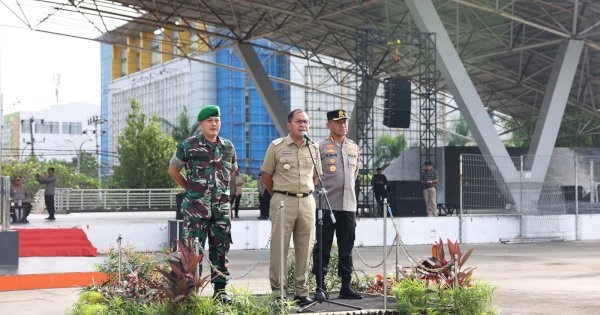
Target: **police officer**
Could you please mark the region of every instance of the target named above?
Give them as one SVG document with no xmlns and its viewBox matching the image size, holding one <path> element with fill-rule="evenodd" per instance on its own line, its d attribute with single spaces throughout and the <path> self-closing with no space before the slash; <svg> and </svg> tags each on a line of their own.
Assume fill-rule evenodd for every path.
<svg viewBox="0 0 600 315">
<path fill-rule="evenodd" d="M 280 202 L 284 202 L 285 211 L 284 244 L 285 251 L 283 255 L 287 257 L 290 238 L 293 232 L 295 256 L 295 300 L 302 306 L 309 304 L 314 301 L 308 296 L 308 268 L 315 224 L 315 201 L 312 193 L 317 179 L 316 172 L 321 169 L 318 148 L 304 140 L 302 133 L 309 131 L 309 117 L 303 109 L 297 109 L 290 112 L 287 125 L 289 132 L 288 136 L 274 140 L 268 147 L 261 170 L 263 180 L 271 196 L 270 215 L 274 229 L 271 243 L 269 276 L 271 287 L 274 291 L 285 290 L 285 285 L 280 278 L 280 270 L 286 266 L 280 266 L 280 234 L 281 228 L 278 214 Z M 309 145 L 317 166 L 315 170 L 309 151 Z"/>
<path fill-rule="evenodd" d="M 207 237 L 209 242 L 209 259 L 215 266 L 211 268 L 214 287 L 214 296 L 226 303 L 232 302 L 225 292 L 229 273 L 228 266 L 228 256 L 231 240 L 230 185 L 231 176 L 237 168 L 237 158 L 235 149 L 231 141 L 218 136 L 221 127 L 220 114 L 220 108 L 215 105 L 209 105 L 202 108 L 197 117 L 201 134 L 189 138 L 178 144 L 169 166 L 169 174 L 177 184 L 186 190 L 185 196 L 180 210 L 184 217 L 184 235 L 188 241 L 196 237 L 200 239 L 200 245 L 203 250 Z M 186 171 L 186 178 L 179 172 L 185 167 Z M 199 267 L 201 272 L 201 261 Z"/>
<path fill-rule="evenodd" d="M 339 257 L 338 266 L 338 274 L 342 280 L 339 299 L 362 299 L 362 296 L 352 291 L 350 287 L 351 277 L 353 270 L 352 253 L 355 237 L 355 222 L 357 205 L 355 189 L 355 184 L 358 174 L 359 153 L 357 144 L 346 137 L 348 130 L 348 118 L 344 110 L 335 110 L 327 113 L 327 127 L 330 131 L 329 136 L 319 143 L 319 147 L 322 169 L 322 182 L 327 194 L 336 223 L 334 224 L 329 215 L 323 215 L 322 244 L 318 240 L 313 250 L 313 267 L 312 272 L 317 278 L 317 285 L 326 291 L 325 285 L 322 281 L 327 273 L 328 269 L 333 238 L 335 232 L 337 240 Z M 317 205 L 322 209 L 327 209 L 327 204 L 324 195 L 318 195 Z M 322 262 L 322 278 L 318 279 L 318 274 L 320 262 Z M 319 246 L 322 246 L 322 261 L 319 252 Z"/>
</svg>

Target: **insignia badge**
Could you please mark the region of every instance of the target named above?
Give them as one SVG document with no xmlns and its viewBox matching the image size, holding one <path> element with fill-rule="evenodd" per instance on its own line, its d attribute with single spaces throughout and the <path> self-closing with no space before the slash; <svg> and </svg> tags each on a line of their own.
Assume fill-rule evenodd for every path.
<svg viewBox="0 0 600 315">
<path fill-rule="evenodd" d="M 331 149 L 326 150 L 327 153 L 335 153 L 335 150 Z"/>
<path fill-rule="evenodd" d="M 335 165 L 331 165 L 329 169 L 331 173 L 332 172 L 335 172 L 336 170 L 336 166 Z"/>
<path fill-rule="evenodd" d="M 327 144 L 326 147 L 328 148 L 332 148 L 335 146 L 332 144 Z"/>
<path fill-rule="evenodd" d="M 335 164 L 335 159 L 330 159 L 330 161 L 328 161 L 332 164 Z"/>
<path fill-rule="evenodd" d="M 292 167 L 288 164 L 284 164 L 283 168 L 286 170 L 288 170 Z"/>
</svg>

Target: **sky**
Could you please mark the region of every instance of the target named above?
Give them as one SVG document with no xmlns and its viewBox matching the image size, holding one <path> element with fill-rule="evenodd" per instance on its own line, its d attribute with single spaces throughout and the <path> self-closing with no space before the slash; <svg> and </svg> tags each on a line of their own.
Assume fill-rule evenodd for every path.
<svg viewBox="0 0 600 315">
<path fill-rule="evenodd" d="M 58 103 L 62 104 L 83 101 L 100 106 L 100 43 L 93 41 L 37 32 L 8 26 L 0 22 L 0 91 L 4 97 L 4 115 L 18 111 L 33 111 L 45 109 L 57 103 L 55 92 L 58 74 L 61 82 L 58 86 Z M 0 21 L 5 13 L 0 7 Z"/>
</svg>

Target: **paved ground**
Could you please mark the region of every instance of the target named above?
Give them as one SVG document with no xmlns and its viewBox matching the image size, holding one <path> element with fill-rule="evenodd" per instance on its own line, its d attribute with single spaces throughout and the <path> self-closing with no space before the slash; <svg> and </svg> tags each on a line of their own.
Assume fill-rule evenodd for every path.
<svg viewBox="0 0 600 315">
<path fill-rule="evenodd" d="M 497 287 L 497 299 L 495 303 L 502 314 L 597 314 L 600 309 L 600 270 L 598 266 L 600 262 L 600 241 L 593 242 L 570 242 L 527 244 L 494 244 L 464 245 L 463 248 L 475 247 L 475 252 L 466 265 L 478 267 L 475 273 L 476 278 L 484 280 Z M 65 310 L 74 302 L 79 291 L 78 289 L 51 289 L 43 290 L 0 292 L 0 314 L 64 314 Z M 234 280 L 233 285 L 239 288 L 246 288 L 255 293 L 269 293 L 268 276 L 268 256 L 261 251 L 235 251 L 231 253 L 232 275 L 238 277 L 254 266 L 259 257 L 263 256 L 265 261 L 257 265 L 255 269 L 244 278 Z M 43 261 L 38 258 L 22 258 L 19 273 L 67 271 L 76 268 L 93 270 L 93 263 L 98 263 L 98 258 L 86 258 L 72 259 L 56 258 Z M 371 266 L 382 261 L 383 248 L 358 248 L 362 256 Z M 422 257 L 430 253 L 429 246 L 409 246 L 409 251 L 416 257 Z M 382 274 L 382 268 L 369 269 L 355 254 L 355 267 L 371 274 Z M 395 256 L 393 251 L 388 260 L 388 272 L 392 274 Z M 211 294 L 211 290 L 207 289 L 203 294 Z M 401 263 L 406 264 L 406 259 L 401 259 Z"/>
</svg>

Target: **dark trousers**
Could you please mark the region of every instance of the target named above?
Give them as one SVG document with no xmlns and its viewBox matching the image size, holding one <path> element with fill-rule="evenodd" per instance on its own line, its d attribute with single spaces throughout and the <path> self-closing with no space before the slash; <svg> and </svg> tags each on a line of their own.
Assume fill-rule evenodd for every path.
<svg viewBox="0 0 600 315">
<path fill-rule="evenodd" d="M 239 215 L 239 206 L 241 198 L 241 194 L 239 195 L 237 195 L 233 196 L 230 202 L 230 203 L 233 208 L 235 217 L 237 218 Z"/>
<path fill-rule="evenodd" d="M 378 209 L 379 211 L 378 215 L 383 215 L 383 210 L 384 212 L 383 205 L 383 199 L 387 198 L 387 194 L 385 188 L 381 189 L 382 188 L 379 189 L 375 188 L 374 191 L 375 199 L 378 205 Z"/>
<path fill-rule="evenodd" d="M 352 253 L 355 237 L 355 219 L 356 215 L 354 212 L 333 210 L 333 212 L 336 222 L 334 225 L 328 211 L 323 211 L 322 244 L 318 238 L 313 250 L 313 266 L 312 273 L 318 276 L 319 264 L 321 260 L 319 256 L 319 249 L 322 245 L 323 249 L 322 253 L 323 257 L 322 263 L 323 279 L 327 273 L 329 264 L 334 233 L 336 235 L 338 247 L 338 275 L 343 279 L 350 279 L 353 269 Z"/>
<path fill-rule="evenodd" d="M 54 218 L 55 210 L 54 199 L 54 195 L 46 195 L 44 196 L 45 204 L 46 208 L 49 214 L 49 217 Z"/>
<path fill-rule="evenodd" d="M 260 216 L 263 217 L 267 218 L 269 217 L 269 213 L 271 196 L 268 191 L 266 191 L 259 197 L 260 207 L 259 205 L 260 211 Z"/>
</svg>

